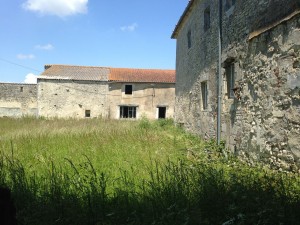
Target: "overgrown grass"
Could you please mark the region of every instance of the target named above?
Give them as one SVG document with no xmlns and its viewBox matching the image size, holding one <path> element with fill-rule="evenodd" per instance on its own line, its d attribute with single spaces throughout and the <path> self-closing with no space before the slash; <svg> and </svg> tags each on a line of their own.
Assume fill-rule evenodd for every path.
<svg viewBox="0 0 300 225">
<path fill-rule="evenodd" d="M 212 142 L 204 142 L 198 138 L 174 126 L 172 120 L 162 120 L 151 122 L 144 118 L 139 121 L 116 121 L 96 119 L 86 120 L 52 120 L 28 118 L 16 119 L 0 118 L 0 185 L 11 188 L 17 209 L 18 220 L 20 224 L 37 225 L 59 224 L 64 225 L 78 225 L 147 224 L 151 225 L 162 224 L 261 224 L 300 224 L 300 175 L 280 173 L 259 167 L 251 168 L 231 158 L 227 159 L 222 157 L 221 150 Z"/>
</svg>

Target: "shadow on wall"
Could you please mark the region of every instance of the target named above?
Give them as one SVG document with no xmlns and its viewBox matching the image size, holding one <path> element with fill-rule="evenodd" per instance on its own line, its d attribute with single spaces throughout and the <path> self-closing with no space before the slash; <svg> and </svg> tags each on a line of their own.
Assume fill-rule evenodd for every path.
<svg viewBox="0 0 300 225">
<path fill-rule="evenodd" d="M 255 23 L 253 23 L 252 31 L 256 30 L 269 25 L 290 14 L 291 13 L 296 11 L 300 9 L 300 0 L 287 0 L 283 1 L 279 0 L 270 0 L 267 8 L 266 6 L 264 12 L 261 12 L 259 16 L 256 19 Z"/>
</svg>

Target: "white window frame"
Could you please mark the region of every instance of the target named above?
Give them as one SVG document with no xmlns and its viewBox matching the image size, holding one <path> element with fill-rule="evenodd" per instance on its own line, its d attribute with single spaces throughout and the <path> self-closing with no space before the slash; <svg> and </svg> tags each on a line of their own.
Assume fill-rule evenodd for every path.
<svg viewBox="0 0 300 225">
<path fill-rule="evenodd" d="M 119 110 L 119 118 L 122 119 L 136 119 L 137 117 L 137 108 L 139 107 L 135 106 L 125 105 L 120 105 Z M 124 112 L 124 110 L 127 110 L 127 112 Z M 125 116 L 126 115 L 128 116 Z"/>
</svg>

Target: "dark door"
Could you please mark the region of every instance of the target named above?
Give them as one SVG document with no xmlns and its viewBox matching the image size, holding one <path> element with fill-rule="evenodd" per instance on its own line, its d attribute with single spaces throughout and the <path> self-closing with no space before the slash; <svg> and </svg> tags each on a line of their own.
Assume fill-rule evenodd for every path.
<svg viewBox="0 0 300 225">
<path fill-rule="evenodd" d="M 158 107 L 158 118 L 161 119 L 165 119 L 166 117 L 166 107 Z"/>
</svg>

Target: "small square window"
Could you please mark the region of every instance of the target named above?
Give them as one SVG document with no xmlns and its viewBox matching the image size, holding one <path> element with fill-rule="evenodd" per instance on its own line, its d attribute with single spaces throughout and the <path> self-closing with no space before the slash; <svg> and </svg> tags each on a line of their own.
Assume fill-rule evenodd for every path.
<svg viewBox="0 0 300 225">
<path fill-rule="evenodd" d="M 202 100 L 202 104 L 203 110 L 206 110 L 208 107 L 208 94 L 207 81 L 203 81 L 205 82 L 201 82 L 201 88 Z"/>
<path fill-rule="evenodd" d="M 132 95 L 133 89 L 132 85 L 125 85 L 125 94 L 130 95 Z"/>
<path fill-rule="evenodd" d="M 227 67 L 226 65 L 225 71 L 226 69 L 226 78 L 227 90 L 227 94 L 229 99 L 234 98 L 234 91 L 233 91 L 235 79 L 235 73 L 234 62 L 230 63 Z"/>
<path fill-rule="evenodd" d="M 207 31 L 210 27 L 210 7 L 207 7 L 204 12 L 204 31 Z"/>
<path fill-rule="evenodd" d="M 89 110 L 85 110 L 85 117 L 87 118 L 91 117 L 91 111 Z"/>
</svg>

